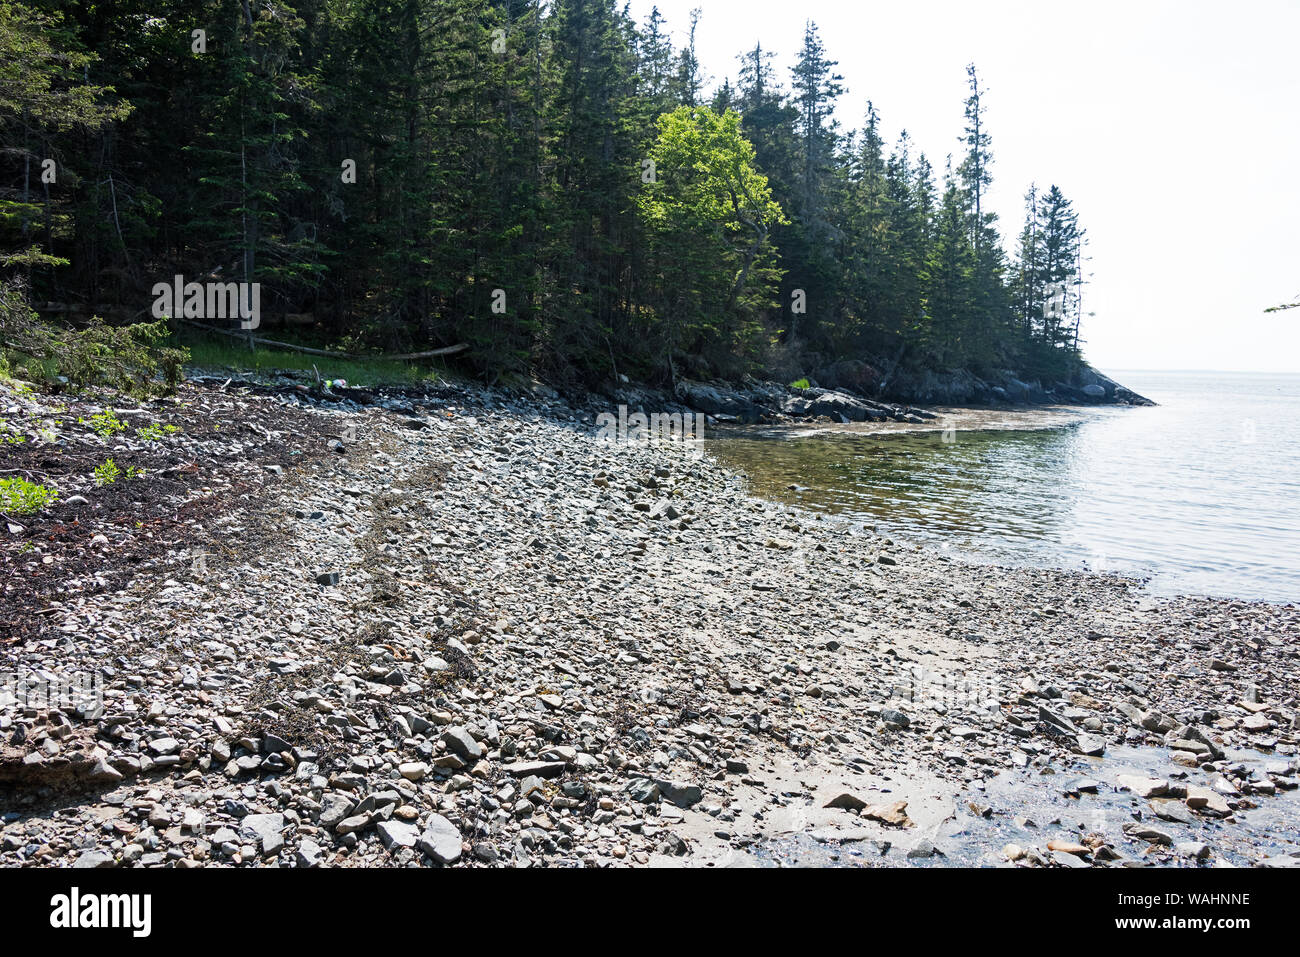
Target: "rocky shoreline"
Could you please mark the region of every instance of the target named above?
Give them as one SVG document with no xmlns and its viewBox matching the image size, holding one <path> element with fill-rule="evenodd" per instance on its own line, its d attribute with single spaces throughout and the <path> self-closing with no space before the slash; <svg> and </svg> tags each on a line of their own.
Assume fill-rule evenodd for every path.
<svg viewBox="0 0 1300 957">
<path fill-rule="evenodd" d="M 604 398 L 576 407 L 557 395 L 439 387 L 418 393 L 271 387 L 207 379 L 186 384 L 177 400 L 115 409 L 130 429 L 106 437 L 72 424 L 115 405 L 0 391 L 7 421 L 31 440 L 4 465 L 60 475 L 63 498 L 40 516 L 10 517 L 4 543 L 6 632 L 0 670 L 34 685 L 102 691 L 51 707 L 0 706 L 0 866 L 556 866 L 972 863 L 1046 867 L 1228 864 L 1299 866 L 1300 608 L 1189 597 L 1157 601 L 1116 576 L 961 564 L 847 521 L 757 499 L 694 443 L 633 444 L 597 441 L 594 414 Z M 106 488 L 91 483 L 84 462 L 108 455 L 147 464 L 144 476 Z M 177 431 L 145 441 L 139 429 L 167 423 Z"/>
<path fill-rule="evenodd" d="M 593 403 L 679 413 L 702 412 L 721 422 L 753 424 L 898 422 L 916 425 L 935 418 L 935 414 L 914 404 L 1004 409 L 1061 406 L 1129 405 L 1149 406 L 1155 403 L 1088 367 L 1076 384 L 1024 382 L 1009 371 L 983 380 L 967 372 L 901 374 L 886 382 L 866 363 L 845 360 L 821 372 L 822 379 L 808 380 L 802 388 L 770 381 L 748 380 L 740 384 L 679 379 L 671 389 L 659 389 L 626 381 L 591 395 L 566 395 L 567 400 L 581 407 Z M 539 386 L 554 397 L 560 394 Z"/>
</svg>

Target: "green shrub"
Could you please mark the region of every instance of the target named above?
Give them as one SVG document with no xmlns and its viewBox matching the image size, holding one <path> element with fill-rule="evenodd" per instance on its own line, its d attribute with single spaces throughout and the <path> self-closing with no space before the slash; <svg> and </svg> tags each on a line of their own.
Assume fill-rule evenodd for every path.
<svg viewBox="0 0 1300 957">
<path fill-rule="evenodd" d="M 0 512 L 15 514 L 28 514 L 36 512 L 57 500 L 59 495 L 58 491 L 28 481 L 20 477 L 0 479 Z"/>
<path fill-rule="evenodd" d="M 0 444 L 23 444 L 26 440 L 24 435 L 12 426 L 4 419 L 0 419 Z"/>
<path fill-rule="evenodd" d="M 145 426 L 138 427 L 136 431 L 137 437 L 145 441 L 159 441 L 163 438 L 165 434 L 172 434 L 180 431 L 179 427 L 172 425 L 162 425 L 158 423 L 152 423 Z"/>
<path fill-rule="evenodd" d="M 790 388 L 800 390 L 805 390 L 811 387 L 810 381 L 806 378 L 802 378 L 790 383 Z"/>
<path fill-rule="evenodd" d="M 112 410 L 106 410 L 92 415 L 89 424 L 91 429 L 104 438 L 109 438 L 115 433 L 127 430 L 127 424 L 118 418 Z M 78 420 L 83 422 L 86 420 Z"/>
<path fill-rule="evenodd" d="M 44 322 L 28 305 L 24 288 L 15 280 L 0 281 L 0 348 L 31 358 L 26 364 L 29 371 L 37 367 L 65 377 L 76 387 L 101 385 L 143 397 L 155 394 L 174 392 L 181 379 L 183 363 L 189 359 L 188 350 L 160 346 L 160 342 L 169 335 L 168 322 L 139 323 L 118 327 L 106 325 L 100 317 L 93 317 L 84 328 L 72 330 Z"/>
<path fill-rule="evenodd" d="M 103 486 L 115 483 L 122 475 L 121 471 L 112 458 L 108 458 L 105 462 L 94 469 L 94 480 L 97 486 Z"/>
</svg>

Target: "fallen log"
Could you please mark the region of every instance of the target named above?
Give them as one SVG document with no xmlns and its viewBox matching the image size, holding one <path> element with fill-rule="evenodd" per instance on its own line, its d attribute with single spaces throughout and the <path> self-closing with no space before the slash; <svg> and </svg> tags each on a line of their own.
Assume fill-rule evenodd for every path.
<svg viewBox="0 0 1300 957">
<path fill-rule="evenodd" d="M 470 346 L 465 342 L 437 349 L 412 353 L 373 355 L 367 355 L 318 349 L 249 335 L 245 332 L 227 330 L 188 319 L 180 319 L 180 321 L 192 326 L 261 345 L 330 358 L 340 358 L 361 360 L 374 359 L 394 361 L 405 361 L 451 355 L 468 350 Z"/>
</svg>

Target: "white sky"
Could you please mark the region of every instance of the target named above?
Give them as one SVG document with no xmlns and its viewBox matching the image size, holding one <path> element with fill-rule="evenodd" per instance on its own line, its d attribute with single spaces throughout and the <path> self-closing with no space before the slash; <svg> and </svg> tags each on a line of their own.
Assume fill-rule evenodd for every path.
<svg viewBox="0 0 1300 957">
<path fill-rule="evenodd" d="M 1264 307 L 1300 297 L 1300 58 L 1300 0 L 1243 0 L 1237 4 L 1157 0 L 1092 0 L 1076 3 L 981 0 L 878 3 L 859 0 L 657 0 L 678 47 L 684 45 L 691 7 L 703 8 L 696 45 L 712 87 L 738 74 L 736 55 L 761 39 L 786 87 L 807 17 L 813 19 L 846 87 L 837 113 L 844 128 L 859 128 L 866 100 L 873 99 L 889 142 L 905 127 L 940 172 L 947 152 L 960 153 L 967 62 L 975 61 L 985 86 L 995 161 L 993 199 L 1005 238 L 1019 234 L 1027 185 L 1058 185 L 1074 203 L 1090 241 L 1092 283 L 1084 294 L 1086 355 L 1100 369 L 1201 369 L 1300 372 L 1300 310 L 1263 315 Z M 642 23 L 653 0 L 630 0 L 631 14 Z"/>
</svg>

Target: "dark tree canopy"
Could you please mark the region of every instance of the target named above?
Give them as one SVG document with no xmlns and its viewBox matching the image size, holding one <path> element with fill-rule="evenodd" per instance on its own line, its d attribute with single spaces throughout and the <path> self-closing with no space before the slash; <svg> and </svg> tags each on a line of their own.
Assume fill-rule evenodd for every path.
<svg viewBox="0 0 1300 957">
<path fill-rule="evenodd" d="M 616 0 L 119 0 L 113 2 L 0 1 L 0 247 L 6 271 L 38 310 L 50 303 L 125 325 L 147 307 L 152 284 L 177 274 L 261 282 L 265 313 L 308 317 L 317 344 L 403 352 L 467 341 L 469 367 L 483 375 L 538 374 L 556 382 L 595 383 L 622 374 L 662 381 L 681 375 L 787 374 L 842 359 L 921 368 L 1012 369 L 1040 376 L 1067 377 L 1078 365 L 1083 230 L 1060 190 L 1033 191 L 1014 258 L 1008 255 L 986 199 L 994 162 L 984 88 L 972 65 L 959 154 L 938 172 L 906 135 L 888 145 L 869 101 L 859 131 L 840 129 L 835 108 L 847 95 L 830 49 L 809 21 L 790 72 L 779 71 L 763 43 L 739 55 L 736 76 L 709 79 L 694 50 L 696 15 L 675 27 L 689 42 L 678 50 L 658 9 L 636 24 Z"/>
</svg>

